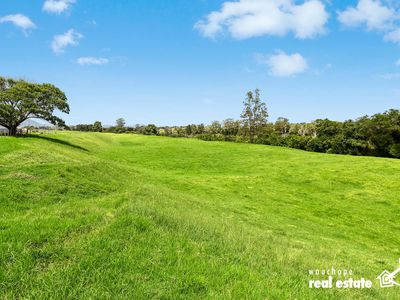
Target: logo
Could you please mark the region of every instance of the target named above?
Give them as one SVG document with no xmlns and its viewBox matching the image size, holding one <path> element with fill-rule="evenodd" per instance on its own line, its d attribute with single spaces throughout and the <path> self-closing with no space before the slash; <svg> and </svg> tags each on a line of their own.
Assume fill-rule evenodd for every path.
<svg viewBox="0 0 400 300">
<path fill-rule="evenodd" d="M 309 276 L 313 277 L 308 281 L 309 288 L 316 289 L 368 289 L 372 288 L 373 284 L 370 280 L 363 278 L 354 278 L 354 274 L 352 269 L 337 269 L 333 267 L 329 269 L 317 269 L 309 270 Z"/>
<path fill-rule="evenodd" d="M 386 288 L 396 286 L 400 286 L 400 284 L 399 283 L 395 281 L 396 275 L 400 273 L 400 267 L 395 270 L 396 271 L 390 272 L 388 270 L 384 270 L 377 278 L 377 280 L 379 280 L 381 288 Z M 400 263 L 400 258 L 399 260 L 399 265 Z"/>
<path fill-rule="evenodd" d="M 313 269 L 309 270 L 309 276 L 311 277 L 308 282 L 309 288 L 324 289 L 369 289 L 373 287 L 373 282 L 367 278 L 356 276 L 355 275 L 352 269 L 337 269 L 333 267 L 329 269 Z M 396 279 L 396 275 L 400 278 L 400 258 L 399 260 L 399 267 L 392 272 L 385 270 L 376 278 L 380 285 L 380 288 L 389 288 L 391 287 L 400 286 L 400 279 L 398 279 Z"/>
</svg>

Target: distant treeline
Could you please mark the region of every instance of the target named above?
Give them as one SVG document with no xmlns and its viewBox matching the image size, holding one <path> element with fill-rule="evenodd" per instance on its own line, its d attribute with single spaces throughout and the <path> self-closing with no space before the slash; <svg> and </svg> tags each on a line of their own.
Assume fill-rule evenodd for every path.
<svg viewBox="0 0 400 300">
<path fill-rule="evenodd" d="M 369 116 L 365 116 L 356 120 L 350 120 L 343 122 L 332 121 L 327 119 L 319 119 L 310 123 L 291 123 L 285 118 L 280 118 L 274 123 L 268 123 L 259 128 L 253 143 L 289 147 L 310 151 L 341 154 L 364 155 L 400 158 L 400 110 L 390 110 L 386 112 Z M 210 141 L 250 142 L 248 131 L 241 120 L 228 119 L 222 122 L 214 121 L 211 125 L 197 124 L 192 124 L 185 126 L 170 126 L 158 127 L 152 124 L 148 125 L 138 125 L 131 127 L 118 127 L 100 128 L 93 125 L 82 125 L 72 126 L 70 130 L 83 131 L 91 131 L 117 133 L 130 133 L 176 137 L 190 137 Z"/>
<path fill-rule="evenodd" d="M 355 120 L 350 120 L 343 122 L 333 121 L 326 119 L 319 119 L 309 123 L 291 123 L 287 118 L 279 118 L 273 123 L 267 121 L 268 115 L 266 105 L 259 100 L 259 90 L 249 92 L 244 103 L 245 107 L 240 120 L 228 119 L 222 122 L 214 121 L 211 125 L 197 124 L 192 124 L 185 126 L 168 126 L 158 127 L 152 124 L 148 125 L 138 125 L 131 127 L 126 127 L 124 119 L 118 119 L 115 127 L 102 128 L 101 123 L 97 122 L 92 125 L 79 125 L 71 127 L 72 130 L 85 131 L 97 131 L 117 133 L 132 133 L 176 137 L 186 137 L 197 138 L 208 141 L 219 141 L 242 142 L 288 147 L 316 152 L 357 155 L 361 155 L 400 158 L 400 110 L 393 110 L 371 116 L 365 116 Z"/>
</svg>

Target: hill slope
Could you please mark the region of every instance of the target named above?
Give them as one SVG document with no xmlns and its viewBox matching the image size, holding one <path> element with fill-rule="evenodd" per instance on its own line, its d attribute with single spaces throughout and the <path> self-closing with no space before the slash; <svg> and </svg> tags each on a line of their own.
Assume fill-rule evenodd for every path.
<svg viewBox="0 0 400 300">
<path fill-rule="evenodd" d="M 126 135 L 66 133 L 25 138 L 0 138 L 0 298 L 28 297 L 33 298 L 141 298 L 186 299 L 190 298 L 309 299 L 393 299 L 399 294 L 396 288 L 380 289 L 374 279 L 385 269 L 394 269 L 399 258 L 400 160 L 329 155 L 265 146 Z M 355 279 L 366 278 L 375 282 L 372 290 L 308 289 L 309 269 L 332 268 L 353 270 Z"/>
</svg>

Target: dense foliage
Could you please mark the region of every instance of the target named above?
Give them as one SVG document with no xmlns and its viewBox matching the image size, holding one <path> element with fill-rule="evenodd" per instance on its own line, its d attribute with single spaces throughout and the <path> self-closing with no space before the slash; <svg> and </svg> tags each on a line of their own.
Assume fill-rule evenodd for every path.
<svg viewBox="0 0 400 300">
<path fill-rule="evenodd" d="M 61 126 L 65 125 L 64 121 L 54 114 L 57 110 L 64 113 L 69 113 L 69 108 L 65 94 L 58 88 L 50 84 L 41 84 L 31 83 L 24 80 L 17 80 L 9 78 L 0 77 L 0 125 L 8 129 L 10 135 L 15 136 L 17 133 L 17 129 L 20 124 L 29 119 L 34 118 L 42 119 L 47 121 L 54 125 Z"/>
<path fill-rule="evenodd" d="M 343 122 L 332 121 L 327 119 L 319 119 L 310 123 L 291 123 L 286 119 L 280 118 L 274 123 L 268 123 L 262 126 L 254 140 L 254 143 L 279 146 L 283 146 L 310 151 L 342 154 L 361 155 L 365 155 L 400 158 L 400 112 L 397 110 L 390 110 L 384 113 L 376 114 L 370 117 L 366 116 L 358 119 L 354 121 L 350 120 Z M 184 136 L 197 137 L 204 140 L 213 140 L 243 142 L 250 142 L 251 138 L 242 122 L 229 119 L 221 123 L 215 122 L 211 126 L 197 125 L 189 125 L 185 127 L 166 127 L 158 129 L 161 135 L 174 136 Z"/>
</svg>

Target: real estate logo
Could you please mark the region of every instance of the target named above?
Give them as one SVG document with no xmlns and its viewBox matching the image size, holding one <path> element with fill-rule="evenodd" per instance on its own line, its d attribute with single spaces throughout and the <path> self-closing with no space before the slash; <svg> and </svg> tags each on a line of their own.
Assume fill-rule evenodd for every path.
<svg viewBox="0 0 400 300">
<path fill-rule="evenodd" d="M 371 289 L 373 284 L 372 281 L 364 278 L 354 278 L 354 273 L 352 269 L 349 270 L 345 269 L 337 269 L 333 267 L 329 269 L 313 270 L 309 270 L 309 275 L 313 277 L 313 279 L 309 280 L 309 288 L 324 289 L 330 289 L 334 288 L 341 289 Z M 322 275 L 323 276 L 329 276 L 322 279 L 318 278 Z M 317 279 L 314 277 L 317 275 Z"/>
<path fill-rule="evenodd" d="M 309 270 L 309 275 L 313 278 L 309 280 L 309 288 L 324 289 L 330 289 L 334 288 L 343 289 L 369 289 L 373 287 L 373 282 L 363 277 L 361 278 L 354 278 L 354 274 L 353 270 L 340 269 L 336 269 L 333 267 L 329 269 L 323 269 Z M 381 288 L 387 288 L 396 286 L 400 286 L 399 281 L 396 281 L 396 277 L 400 272 L 400 258 L 399 261 L 399 267 L 392 272 L 385 270 L 376 278 L 379 282 Z"/>
<path fill-rule="evenodd" d="M 377 280 L 379 280 L 381 288 L 386 288 L 396 286 L 400 286 L 400 284 L 397 282 L 395 280 L 397 274 L 400 273 L 400 267 L 397 268 L 397 269 L 392 272 L 387 271 L 389 270 L 384 270 L 377 278 Z M 400 263 L 400 258 L 399 260 L 399 265 Z"/>
</svg>

